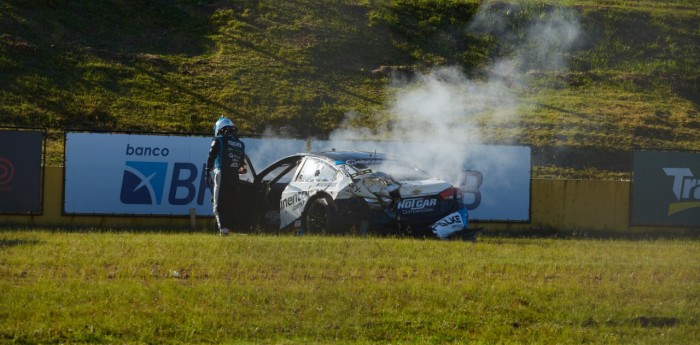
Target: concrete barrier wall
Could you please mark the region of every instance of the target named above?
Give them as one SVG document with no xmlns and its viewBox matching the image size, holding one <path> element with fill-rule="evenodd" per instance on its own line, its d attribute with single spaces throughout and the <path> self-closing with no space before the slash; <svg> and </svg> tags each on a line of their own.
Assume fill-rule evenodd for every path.
<svg viewBox="0 0 700 345">
<path fill-rule="evenodd" d="M 668 231 L 674 233 L 700 230 L 687 228 L 631 227 L 629 223 L 630 211 L 630 181 L 555 180 L 549 179 L 533 179 L 531 195 L 531 223 L 518 223 L 486 222 L 478 224 L 488 230 L 514 231 L 523 230 L 553 229 L 565 231 L 628 232 Z M 39 226 L 89 227 L 142 228 L 168 229 L 178 228 L 215 229 L 215 224 L 212 216 L 195 217 L 101 216 L 62 216 L 63 180 L 63 167 L 47 167 L 46 171 L 42 215 L 0 215 L 0 224 L 9 224 Z"/>
</svg>

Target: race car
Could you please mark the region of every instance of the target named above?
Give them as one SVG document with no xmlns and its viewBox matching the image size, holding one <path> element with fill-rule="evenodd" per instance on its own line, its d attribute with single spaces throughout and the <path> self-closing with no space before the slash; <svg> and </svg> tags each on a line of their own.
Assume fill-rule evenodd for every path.
<svg viewBox="0 0 700 345">
<path fill-rule="evenodd" d="M 443 180 L 435 178 L 403 161 L 379 153 L 348 151 L 329 151 L 312 153 L 300 153 L 280 159 L 256 174 L 253 169 L 247 172 L 249 179 L 241 178 L 241 198 L 248 201 L 247 208 L 242 212 L 245 223 L 255 228 L 277 231 L 289 231 L 301 234 L 357 234 L 408 235 L 425 237 L 474 239 L 475 233 L 468 230 L 468 216 L 461 190 Z"/>
</svg>

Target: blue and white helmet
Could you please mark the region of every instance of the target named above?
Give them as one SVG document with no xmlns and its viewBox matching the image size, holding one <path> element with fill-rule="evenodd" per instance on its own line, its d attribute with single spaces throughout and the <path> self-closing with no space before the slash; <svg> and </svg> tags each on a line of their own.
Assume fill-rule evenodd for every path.
<svg viewBox="0 0 700 345">
<path fill-rule="evenodd" d="M 215 124 L 214 129 L 214 135 L 218 135 L 222 133 L 224 129 L 228 128 L 226 127 L 231 127 L 231 129 L 235 129 L 235 127 L 233 123 L 230 119 L 224 117 L 220 117 Z"/>
</svg>

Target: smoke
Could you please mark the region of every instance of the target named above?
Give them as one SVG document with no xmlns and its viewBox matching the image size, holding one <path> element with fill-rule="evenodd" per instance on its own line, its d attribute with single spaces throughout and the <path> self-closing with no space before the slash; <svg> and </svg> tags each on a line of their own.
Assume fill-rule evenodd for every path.
<svg viewBox="0 0 700 345">
<path fill-rule="evenodd" d="M 496 3 L 485 6 L 475 15 L 467 30 L 476 34 L 489 35 L 496 38 L 502 47 L 509 46 L 513 50 L 511 58 L 495 62 L 498 64 L 504 62 L 511 63 L 514 68 L 513 72 L 521 74 L 530 70 L 544 70 L 555 71 L 567 69 L 566 56 L 579 46 L 582 36 L 581 25 L 577 13 L 569 8 L 546 7 L 524 7 L 516 4 Z M 525 19 L 525 13 L 531 19 Z"/>
<path fill-rule="evenodd" d="M 566 55 L 575 45 L 580 33 L 580 24 L 574 12 L 561 9 L 546 9 L 541 13 L 531 15 L 527 25 L 516 25 L 515 21 L 523 18 L 517 15 L 522 9 L 515 5 L 498 4 L 485 6 L 475 16 L 473 21 L 465 30 L 472 34 L 489 35 L 508 44 L 513 50 L 508 56 L 491 62 L 484 70 L 483 77 L 471 80 L 457 67 L 438 67 L 426 73 L 418 73 L 407 80 L 399 79 L 391 81 L 389 93 L 394 95 L 387 104 L 387 109 L 392 119 L 373 129 L 353 126 L 358 115 L 353 113 L 347 114 L 344 125 L 330 135 L 330 146 L 340 149 L 369 149 L 373 147 L 378 151 L 402 157 L 427 170 L 434 175 L 455 183 L 459 180 L 460 171 L 471 166 L 476 158 L 480 165 L 494 167 L 507 165 L 509 158 L 478 155 L 479 146 L 493 129 L 506 122 L 511 127 L 518 122 L 518 109 L 522 103 L 519 94 L 528 87 L 526 75 L 533 70 L 553 70 L 560 71 L 566 68 Z M 518 128 L 508 130 L 508 139 L 499 138 L 499 142 L 514 143 L 520 134 Z M 371 140 L 383 140 L 382 144 Z"/>
</svg>

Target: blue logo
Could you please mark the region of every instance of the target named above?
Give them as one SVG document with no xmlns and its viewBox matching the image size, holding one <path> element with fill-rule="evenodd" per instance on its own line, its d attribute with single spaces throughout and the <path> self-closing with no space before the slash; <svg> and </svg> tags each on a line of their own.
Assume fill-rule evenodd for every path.
<svg viewBox="0 0 700 345">
<path fill-rule="evenodd" d="M 161 204 L 164 188 L 168 163 L 166 162 L 154 162 L 126 161 L 126 166 L 124 171 L 120 199 L 123 204 Z"/>
</svg>

